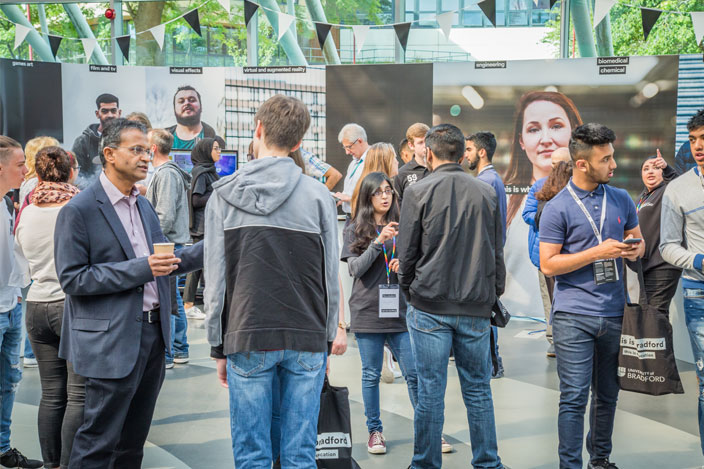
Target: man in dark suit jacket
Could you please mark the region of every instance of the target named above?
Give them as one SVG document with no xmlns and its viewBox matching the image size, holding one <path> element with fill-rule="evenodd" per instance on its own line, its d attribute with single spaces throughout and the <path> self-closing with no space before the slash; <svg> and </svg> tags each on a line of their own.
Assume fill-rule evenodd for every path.
<svg viewBox="0 0 704 469">
<path fill-rule="evenodd" d="M 144 197 L 140 196 L 134 184 L 146 177 L 149 158 L 146 131 L 142 124 L 117 118 L 107 125 L 101 139 L 101 156 L 104 170 L 95 183 L 71 200 L 59 213 L 55 237 L 55 256 L 57 272 L 66 297 L 59 356 L 73 364 L 76 373 L 86 377 L 86 394 L 84 420 L 75 437 L 69 467 L 73 469 L 140 468 L 144 447 L 159 391 L 164 378 L 164 348 L 170 341 L 170 293 L 168 276 L 199 269 L 203 266 L 202 242 L 173 254 L 153 254 L 153 243 L 166 242 L 154 209 Z"/>
</svg>

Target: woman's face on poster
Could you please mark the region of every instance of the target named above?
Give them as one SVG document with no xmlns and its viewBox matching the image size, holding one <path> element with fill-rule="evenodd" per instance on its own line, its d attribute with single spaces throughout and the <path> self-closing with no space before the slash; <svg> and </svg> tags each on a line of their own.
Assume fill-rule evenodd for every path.
<svg viewBox="0 0 704 469">
<path fill-rule="evenodd" d="M 533 166 L 541 172 L 549 173 L 551 169 L 551 153 L 558 148 L 568 146 L 572 130 L 570 122 L 564 109 L 559 105 L 549 101 L 536 101 L 529 104 L 524 111 L 522 132 L 520 142 L 521 146 Z"/>
</svg>

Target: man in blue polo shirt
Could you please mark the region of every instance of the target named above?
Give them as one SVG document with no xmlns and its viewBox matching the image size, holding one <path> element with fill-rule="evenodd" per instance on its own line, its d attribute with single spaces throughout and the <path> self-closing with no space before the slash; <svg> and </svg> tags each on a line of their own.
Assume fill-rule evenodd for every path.
<svg viewBox="0 0 704 469">
<path fill-rule="evenodd" d="M 573 175 L 568 185 L 545 206 L 540 223 L 540 265 L 544 275 L 556 277 L 552 322 L 561 394 L 559 408 L 558 426 L 560 469 L 582 469 L 582 450 L 585 412 L 591 386 L 593 393 L 590 412 L 590 429 L 585 443 L 590 456 L 589 469 L 617 469 L 609 460 L 612 447 L 612 434 L 619 387 L 617 373 L 622 318 L 626 301 L 623 280 L 623 258 L 634 260 L 643 255 L 644 243 L 627 244 L 621 240 L 641 237 L 635 205 L 626 191 L 608 186 L 616 166 L 613 144 L 615 133 L 603 125 L 590 123 L 577 127 L 572 134 L 568 148 L 574 163 Z"/>
</svg>

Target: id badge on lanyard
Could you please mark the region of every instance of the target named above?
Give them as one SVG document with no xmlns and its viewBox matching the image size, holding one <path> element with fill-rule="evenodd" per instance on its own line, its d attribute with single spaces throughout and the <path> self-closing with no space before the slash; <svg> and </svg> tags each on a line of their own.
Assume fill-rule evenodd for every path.
<svg viewBox="0 0 704 469">
<path fill-rule="evenodd" d="M 593 272 L 595 284 L 600 285 L 608 283 L 617 282 L 619 277 L 616 259 L 603 259 L 593 262 Z M 598 229 L 592 217 L 582 202 L 577 196 L 568 182 L 567 188 L 573 198 L 582 211 L 592 227 L 594 234 L 600 245 L 602 242 L 602 235 L 606 212 L 606 190 L 604 187 L 604 194 L 602 199 L 602 203 L 600 225 Z"/>
<path fill-rule="evenodd" d="M 393 242 L 393 247 L 390 258 L 388 257 L 385 245 L 383 242 L 382 245 L 386 269 L 387 283 L 379 285 L 379 318 L 400 318 L 400 288 L 398 284 L 391 284 L 390 279 L 390 275 L 391 271 L 390 266 L 390 262 L 395 258 L 396 240 L 394 235 Z"/>
</svg>

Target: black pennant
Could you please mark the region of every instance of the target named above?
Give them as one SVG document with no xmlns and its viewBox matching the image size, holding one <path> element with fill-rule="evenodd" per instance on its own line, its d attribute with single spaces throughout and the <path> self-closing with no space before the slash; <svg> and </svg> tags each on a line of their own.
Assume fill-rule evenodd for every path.
<svg viewBox="0 0 704 469">
<path fill-rule="evenodd" d="M 251 19 L 259 8 L 259 5 L 248 0 L 244 0 L 244 2 L 245 26 L 246 24 L 247 27 Z"/>
<path fill-rule="evenodd" d="M 556 0 L 550 0 L 549 5 L 550 5 L 550 9 L 552 9 L 556 3 L 558 1 Z"/>
<path fill-rule="evenodd" d="M 51 51 L 55 59 L 60 45 L 62 41 L 63 37 L 59 36 L 52 35 L 48 35 Z"/>
<path fill-rule="evenodd" d="M 196 9 L 185 14 L 183 17 L 186 21 L 191 27 L 195 33 L 202 37 L 200 24 L 198 10 Z"/>
<path fill-rule="evenodd" d="M 662 10 L 646 8 L 641 8 L 642 23 L 644 38 L 645 42 L 646 41 L 653 27 L 659 18 L 662 12 Z"/>
<path fill-rule="evenodd" d="M 410 21 L 406 23 L 394 24 L 393 26 L 400 44 L 405 53 L 406 49 L 411 25 Z"/>
<path fill-rule="evenodd" d="M 314 22 L 318 39 L 320 44 L 320 48 L 323 49 L 326 40 L 328 36 L 332 26 L 331 24 L 324 23 Z"/>
<path fill-rule="evenodd" d="M 131 38 L 130 34 L 125 36 L 121 36 L 115 38 L 120 49 L 125 59 L 129 62 L 129 51 Z"/>
<path fill-rule="evenodd" d="M 496 7 L 495 0 L 484 0 L 477 4 L 485 15 L 495 28 L 496 25 Z"/>
</svg>

